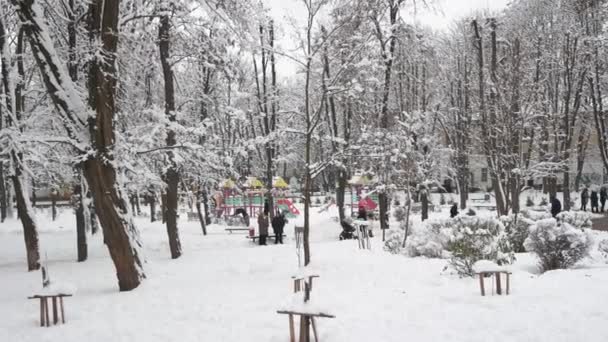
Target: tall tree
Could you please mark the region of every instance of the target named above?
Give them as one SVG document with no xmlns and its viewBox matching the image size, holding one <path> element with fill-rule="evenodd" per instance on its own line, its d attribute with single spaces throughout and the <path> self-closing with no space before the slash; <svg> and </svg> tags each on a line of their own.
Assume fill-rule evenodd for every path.
<svg viewBox="0 0 608 342">
<path fill-rule="evenodd" d="M 176 122 L 175 101 L 175 93 L 173 81 L 174 77 L 170 60 L 170 53 L 171 25 L 169 13 L 165 13 L 160 17 L 159 40 L 160 57 L 163 71 L 165 96 L 165 111 L 168 121 L 166 142 L 168 150 L 167 155 L 168 166 L 163 177 L 167 185 L 166 189 L 165 206 L 166 224 L 172 259 L 180 257 L 182 252 L 177 223 L 178 206 L 179 200 L 178 188 L 180 180 L 179 168 L 176 159 L 175 153 L 172 149 L 176 144 L 176 133 L 174 128 L 170 126 Z"/>
<path fill-rule="evenodd" d="M 113 164 L 114 125 L 116 79 L 116 69 L 115 65 L 118 39 L 118 26 L 119 0 L 96 0 L 95 4 L 100 11 L 101 15 L 93 19 L 99 22 L 101 45 L 99 53 L 101 61 L 89 69 L 89 77 L 95 77 L 96 86 L 95 115 L 88 116 L 85 104 L 76 92 L 75 88 L 55 50 L 54 45 L 50 38 L 43 11 L 36 0 L 12 0 L 28 38 L 45 85 L 67 133 L 67 141 L 72 143 L 86 157 L 83 168 L 86 179 L 91 188 L 104 235 L 104 241 L 108 248 L 116 269 L 120 291 L 127 291 L 136 288 L 145 276 L 139 250 L 140 244 L 137 231 L 129 215 L 126 202 L 119 191 L 116 182 L 116 171 Z"/>
</svg>

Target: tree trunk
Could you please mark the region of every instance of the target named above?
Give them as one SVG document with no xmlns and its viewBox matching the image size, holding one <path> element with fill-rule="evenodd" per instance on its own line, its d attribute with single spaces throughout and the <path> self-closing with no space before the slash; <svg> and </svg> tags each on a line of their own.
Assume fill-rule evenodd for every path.
<svg viewBox="0 0 608 342">
<path fill-rule="evenodd" d="M 57 209 L 56 204 L 57 198 L 57 194 L 56 190 L 53 189 L 51 192 L 51 201 L 52 217 L 52 221 L 55 221 L 57 217 Z"/>
<path fill-rule="evenodd" d="M 77 261 L 80 262 L 85 261 L 87 258 L 88 251 L 86 231 L 86 226 L 84 210 L 85 206 L 82 188 L 82 179 L 80 184 L 75 185 L 73 189 L 72 202 L 73 207 L 75 214 L 76 219 L 77 237 Z"/>
<path fill-rule="evenodd" d="M 0 160 L 0 223 L 4 222 L 7 217 L 7 208 L 8 206 L 6 185 L 4 177 L 4 162 Z M 2 116 L 0 112 L 0 122 L 2 122 Z M 0 123 L 0 130 L 2 125 L 1 123 Z"/>
<path fill-rule="evenodd" d="M 150 209 L 150 214 L 151 222 L 155 222 L 157 220 L 156 215 L 156 198 L 153 192 L 150 192 L 148 196 L 148 198 Z"/>
<path fill-rule="evenodd" d="M 566 166 L 566 171 L 564 171 L 563 176 L 563 201 L 562 205 L 564 211 L 568 211 L 571 209 L 570 200 L 570 175 L 569 166 Z M 570 159 L 565 159 L 568 160 Z"/>
<path fill-rule="evenodd" d="M 205 215 L 205 224 L 207 225 L 211 224 L 211 219 L 209 210 L 208 193 L 207 189 L 205 188 L 203 188 L 202 198 L 204 211 Z"/>
<path fill-rule="evenodd" d="M 339 218 L 341 224 L 345 218 L 345 191 L 347 183 L 347 177 L 345 169 L 340 169 L 338 176 L 338 186 L 336 192 L 336 204 L 338 208 L 339 214 Z"/>
<path fill-rule="evenodd" d="M 206 226 L 206 217 L 204 218 L 202 213 L 201 210 L 201 197 L 200 191 L 198 195 L 197 193 L 196 203 L 196 207 L 200 224 L 202 229 L 203 235 L 207 235 Z"/>
<path fill-rule="evenodd" d="M 28 271 L 38 270 L 40 267 L 40 260 L 38 234 L 34 214 L 27 197 L 27 189 L 24 189 L 22 176 L 20 172 L 11 177 L 15 191 L 18 215 L 22 223 L 24 231 L 24 237 L 26 248 L 28 267 Z"/>
<path fill-rule="evenodd" d="M 24 231 L 24 236 L 28 266 L 28 271 L 37 270 L 40 266 L 39 244 L 38 235 L 34 212 L 28 200 L 27 190 L 23 185 L 24 180 L 23 173 L 23 157 L 22 153 L 11 149 L 9 152 L 13 168 L 11 177 L 16 198 L 18 215 L 21 221 Z M 6 34 L 2 20 L 0 20 L 0 64 L 2 71 L 2 84 L 4 88 L 5 105 L 8 112 L 14 114 L 14 116 L 6 115 L 6 120 L 0 117 L 0 121 L 5 121 L 8 126 L 16 125 L 21 132 L 20 122 L 15 122 L 15 120 L 19 121 L 23 107 L 22 103 L 21 87 L 17 84 L 14 95 L 11 92 L 11 83 L 8 56 L 4 53 L 8 50 L 6 38 Z M 16 53 L 20 58 L 23 51 L 23 30 L 19 31 Z M 18 65 L 19 78 L 18 83 L 22 84 L 23 70 L 22 65 Z M 13 98 L 15 101 L 13 105 Z"/>
<path fill-rule="evenodd" d="M 88 203 L 88 215 L 85 215 L 85 218 L 88 217 L 90 224 L 91 234 L 94 235 L 98 233 L 99 229 L 98 223 L 97 222 L 97 218 L 95 206 L 92 194 L 89 190 L 87 193 Z M 87 182 L 85 181 L 83 180 L 83 182 Z"/>
<path fill-rule="evenodd" d="M 421 215 L 422 221 L 428 219 L 428 195 L 426 187 L 425 189 L 424 189 L 420 192 L 421 200 Z"/>
<path fill-rule="evenodd" d="M 171 256 L 174 260 L 182 255 L 181 245 L 177 223 L 178 209 L 178 189 L 180 177 L 174 151 L 168 150 L 167 155 L 169 165 L 163 178 L 167 185 L 165 198 L 163 202 L 166 225 L 171 253 Z M 165 112 L 169 122 L 172 123 L 176 122 L 175 103 L 175 94 L 173 80 L 173 71 L 169 60 L 170 56 L 170 20 L 168 15 L 163 15 L 160 20 L 159 35 L 159 41 L 160 57 L 163 71 L 165 96 Z M 169 126 L 167 130 L 166 142 L 168 148 L 176 145 L 176 132 Z"/>
<path fill-rule="evenodd" d="M 138 216 L 141 215 L 140 198 L 138 190 L 135 194 L 134 199 L 135 197 L 136 212 Z"/>
</svg>

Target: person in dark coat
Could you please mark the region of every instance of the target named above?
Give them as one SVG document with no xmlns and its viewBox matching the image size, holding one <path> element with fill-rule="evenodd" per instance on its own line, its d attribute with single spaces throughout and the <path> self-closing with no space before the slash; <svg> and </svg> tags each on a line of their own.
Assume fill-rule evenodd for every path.
<svg viewBox="0 0 608 342">
<path fill-rule="evenodd" d="M 367 220 L 367 212 L 364 206 L 360 206 L 358 210 L 358 212 L 357 219 L 362 220 Z"/>
<path fill-rule="evenodd" d="M 269 221 L 268 216 L 268 212 L 269 211 L 265 210 L 259 213 L 257 221 L 258 221 L 259 239 L 259 244 L 262 245 L 266 245 L 266 239 L 268 235 Z"/>
<path fill-rule="evenodd" d="M 551 196 L 550 198 L 551 208 L 551 213 L 554 218 L 561 212 L 561 203 L 555 196 Z"/>
<path fill-rule="evenodd" d="M 597 213 L 599 212 L 599 198 L 598 194 L 596 190 L 592 190 L 590 195 L 591 207 L 592 212 Z"/>
<path fill-rule="evenodd" d="M 582 211 L 586 211 L 586 207 L 589 199 L 589 195 L 587 187 L 586 189 L 585 187 L 581 193 L 581 209 Z"/>
<path fill-rule="evenodd" d="M 601 212 L 604 212 L 604 209 L 606 201 L 608 198 L 608 194 L 606 188 L 602 187 L 600 190 L 600 198 L 601 208 Z"/>
<path fill-rule="evenodd" d="M 273 231 L 275 235 L 275 244 L 279 243 L 283 244 L 282 235 L 283 237 L 284 227 L 286 223 L 286 220 L 283 212 L 280 212 L 273 218 L 271 223 L 272 225 Z"/>
<path fill-rule="evenodd" d="M 457 216 L 458 214 L 458 204 L 456 203 L 454 203 L 451 208 L 450 211 L 450 217 L 453 218 Z"/>
</svg>

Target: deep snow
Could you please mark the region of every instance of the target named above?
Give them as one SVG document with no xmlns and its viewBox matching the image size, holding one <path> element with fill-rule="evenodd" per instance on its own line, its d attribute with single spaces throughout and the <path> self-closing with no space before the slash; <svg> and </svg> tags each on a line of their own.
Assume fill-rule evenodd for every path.
<svg viewBox="0 0 608 342">
<path fill-rule="evenodd" d="M 228 234 L 221 225 L 211 225 L 207 236 L 203 236 L 198 222 L 180 221 L 180 231 L 184 254 L 180 259 L 170 260 L 165 227 L 159 223 L 150 224 L 144 217 L 135 220 L 141 231 L 147 260 L 145 267 L 147 279 L 133 292 L 119 293 L 113 267 L 100 235 L 89 237 L 89 261 L 76 263 L 76 237 L 72 213 L 66 209 L 55 223 L 44 213 L 39 213 L 40 237 L 43 258 L 47 255 L 51 281 L 72 283 L 78 290 L 74 297 L 66 299 L 67 324 L 49 328 L 39 328 L 38 301 L 25 299 L 41 287 L 41 272 L 26 272 L 24 245 L 19 223 L 13 219 L 0 225 L 0 341 L 60 341 L 65 342 L 146 341 L 288 341 L 288 318 L 275 312 L 290 299 L 293 287 L 291 276 L 298 272 L 293 230 L 294 220 L 288 224 L 286 245 L 263 247 L 251 244 L 242 234 Z M 321 278 L 315 280 L 312 298 L 337 318 L 318 320 L 321 341 L 535 341 L 599 341 L 608 339 L 608 266 L 601 260 L 587 260 L 579 269 L 554 271 L 539 276 L 534 258 L 526 254 L 517 255 L 518 260 L 513 267 L 512 295 L 480 297 L 477 279 L 460 279 L 445 268 L 445 260 L 390 255 L 382 250 L 380 234 L 376 231 L 371 251 L 359 250 L 355 241 L 336 242 L 340 229 L 334 219 L 335 209 L 320 214 L 313 208 L 312 249 L 312 265 Z"/>
</svg>

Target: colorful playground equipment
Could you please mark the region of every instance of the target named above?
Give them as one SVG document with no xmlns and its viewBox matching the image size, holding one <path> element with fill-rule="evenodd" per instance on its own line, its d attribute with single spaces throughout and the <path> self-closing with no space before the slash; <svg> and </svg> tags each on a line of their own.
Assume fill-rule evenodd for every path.
<svg viewBox="0 0 608 342">
<path fill-rule="evenodd" d="M 359 207 L 364 207 L 368 212 L 376 210 L 379 202 L 377 193 L 370 191 L 370 187 L 377 181 L 373 178 L 359 174 L 355 174 L 348 182 L 351 189 L 351 201 L 349 205 L 351 209 L 351 216 L 356 215 Z"/>
<path fill-rule="evenodd" d="M 212 197 L 213 203 L 215 207 L 214 211 L 216 218 L 229 217 L 235 215 L 236 210 L 240 208 L 244 209 L 250 217 L 256 217 L 264 208 L 266 191 L 262 182 L 255 177 L 247 177 L 242 183 L 240 187 L 230 179 L 225 180 L 220 183 L 220 191 L 217 191 Z M 299 210 L 293 205 L 292 201 L 286 198 L 289 186 L 281 177 L 274 177 L 272 190 L 275 210 L 285 212 L 287 217 L 292 218 L 300 214 Z"/>
</svg>

